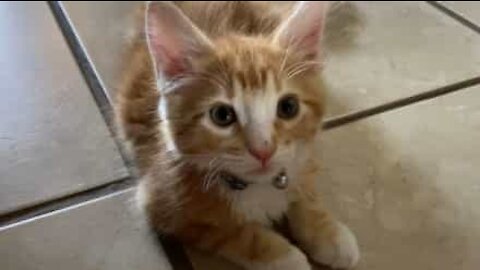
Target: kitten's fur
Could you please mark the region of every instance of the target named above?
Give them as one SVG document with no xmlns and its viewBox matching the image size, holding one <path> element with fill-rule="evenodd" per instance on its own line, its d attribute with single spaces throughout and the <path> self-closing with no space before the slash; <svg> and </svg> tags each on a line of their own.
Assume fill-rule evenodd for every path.
<svg viewBox="0 0 480 270">
<path fill-rule="evenodd" d="M 283 12 L 285 4 L 242 2 L 152 2 L 146 9 L 145 31 L 140 31 L 132 46 L 126 65 L 117 105 L 119 123 L 125 137 L 131 144 L 142 179 L 139 186 L 139 200 L 152 225 L 161 232 L 173 234 L 187 245 L 222 256 L 248 269 L 302 270 L 311 269 L 303 252 L 316 261 L 336 267 L 353 267 L 359 258 L 356 241 L 350 230 L 327 214 L 321 205 L 315 186 L 318 169 L 315 150 L 324 104 L 321 76 L 321 41 L 327 5 L 323 2 L 307 2 L 296 4 L 290 12 Z M 237 115 L 237 122 L 226 128 L 217 127 L 209 117 L 209 109 L 218 102 L 232 104 Z M 296 94 L 300 101 L 300 113 L 293 120 L 281 120 L 276 114 L 278 100 L 286 94 Z M 260 164 L 246 148 L 264 143 L 275 150 L 268 169 L 258 172 Z M 293 235 L 302 251 L 271 229 L 271 222 L 286 216 Z M 233 190 L 217 175 L 220 170 L 227 171 L 253 183 L 244 190 Z M 290 179 L 288 189 L 282 190 L 274 187 L 270 180 L 284 168 Z"/>
</svg>

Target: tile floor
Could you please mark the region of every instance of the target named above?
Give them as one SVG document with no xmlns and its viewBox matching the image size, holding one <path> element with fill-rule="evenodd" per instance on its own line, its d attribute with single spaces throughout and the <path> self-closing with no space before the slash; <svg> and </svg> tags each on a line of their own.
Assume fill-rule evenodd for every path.
<svg viewBox="0 0 480 270">
<path fill-rule="evenodd" d="M 464 17 L 465 19 L 470 21 L 477 25 L 477 26 L 480 25 L 480 10 L 478 7 L 478 3 L 475 3 L 475 1 L 440 1 L 441 3 L 455 12 L 458 13 Z"/>
<path fill-rule="evenodd" d="M 132 188 L 88 196 L 91 189 L 127 178 L 128 173 L 98 109 L 46 3 L 0 3 L 0 77 L 5 83 L 0 86 L 0 234 L 0 269 L 172 269 L 163 250 L 156 244 L 146 227 L 131 209 Z M 319 153 L 324 161 L 324 170 L 318 180 L 327 206 L 340 218 L 350 225 L 358 236 L 363 255 L 358 270 L 395 269 L 451 269 L 474 270 L 480 267 L 480 179 L 478 172 L 480 160 L 480 84 L 451 94 L 420 102 L 324 132 L 322 149 Z M 327 45 L 329 56 L 325 71 L 330 91 L 329 116 L 333 117 L 358 111 L 471 78 L 480 76 L 480 34 L 425 2 L 354 2 L 333 11 L 329 21 Z M 138 4 L 131 2 L 67 2 L 65 8 L 110 94 L 114 96 L 116 75 L 126 30 L 131 23 L 130 11 Z M 11 221 L 30 207 L 69 197 L 74 199 L 83 194 L 68 207 L 18 222 Z M 480 27 L 480 2 L 443 1 L 442 5 Z M 223 262 L 198 253 L 189 252 L 195 269 L 234 269 Z"/>
<path fill-rule="evenodd" d="M 127 172 L 98 110 L 46 3 L 15 3 L 1 2 L 0 7 L 0 71 L 2 83 L 0 90 L 0 214 L 9 212 L 94 187 L 127 176 Z"/>
</svg>

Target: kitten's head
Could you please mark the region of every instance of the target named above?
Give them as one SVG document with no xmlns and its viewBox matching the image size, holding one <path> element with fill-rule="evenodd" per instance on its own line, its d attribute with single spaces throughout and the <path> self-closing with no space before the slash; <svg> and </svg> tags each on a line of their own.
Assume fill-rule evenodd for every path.
<svg viewBox="0 0 480 270">
<path fill-rule="evenodd" d="M 198 167 L 214 172 L 225 171 L 252 182 L 268 181 L 282 170 L 292 173 L 297 169 L 296 165 L 304 159 L 318 130 L 323 112 L 323 102 L 319 60 L 320 46 L 326 8 L 323 2 L 299 2 L 289 17 L 269 36 L 262 35 L 248 37 L 232 33 L 213 40 L 196 27 L 176 6 L 168 2 L 150 3 L 147 12 L 147 23 L 148 43 L 157 74 L 158 87 L 162 94 L 159 111 L 166 127 L 164 135 L 170 137 L 178 155 Z"/>
</svg>

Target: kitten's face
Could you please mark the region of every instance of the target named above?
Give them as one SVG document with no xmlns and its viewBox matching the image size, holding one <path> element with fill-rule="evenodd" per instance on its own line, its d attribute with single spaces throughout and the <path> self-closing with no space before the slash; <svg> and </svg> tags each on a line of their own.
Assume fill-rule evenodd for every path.
<svg viewBox="0 0 480 270">
<path fill-rule="evenodd" d="M 232 38 L 220 42 L 214 54 L 205 56 L 195 63 L 196 72 L 173 84 L 170 90 L 165 92 L 165 103 L 167 124 L 179 154 L 187 161 L 214 174 L 224 171 L 250 182 L 269 181 L 282 170 L 294 175 L 298 165 L 306 155 L 305 150 L 314 138 L 319 128 L 323 110 L 320 81 L 315 70 L 305 62 L 296 62 L 283 50 L 260 40 L 241 38 Z"/>
<path fill-rule="evenodd" d="M 321 81 L 317 78 L 319 67 L 320 44 L 326 11 L 326 3 L 319 1 L 303 1 L 296 4 L 289 16 L 270 33 L 236 35 L 234 31 L 212 39 L 194 24 L 180 9 L 170 2 L 160 1 L 149 4 L 147 11 L 146 28 L 148 44 L 157 75 L 159 90 L 162 94 L 160 112 L 164 123 L 166 139 L 170 138 L 182 159 L 209 171 L 212 176 L 215 172 L 224 171 L 251 182 L 269 181 L 282 170 L 291 175 L 306 156 L 304 149 L 308 149 L 318 130 L 322 113 Z"/>
</svg>

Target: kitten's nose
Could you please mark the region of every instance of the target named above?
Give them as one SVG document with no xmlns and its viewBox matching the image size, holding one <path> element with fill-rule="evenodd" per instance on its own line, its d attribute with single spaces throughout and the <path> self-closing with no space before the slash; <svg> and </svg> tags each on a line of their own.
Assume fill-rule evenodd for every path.
<svg viewBox="0 0 480 270">
<path fill-rule="evenodd" d="M 261 162 L 262 166 L 262 167 L 266 167 L 266 166 L 273 155 L 275 151 L 275 149 L 274 147 L 269 145 L 266 145 L 262 147 L 250 148 L 248 149 L 251 155 Z"/>
</svg>

